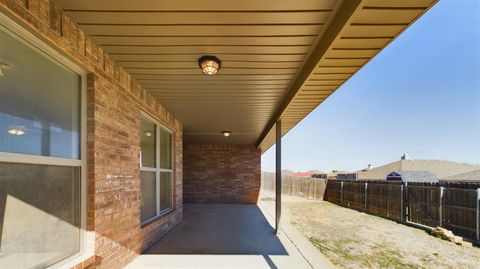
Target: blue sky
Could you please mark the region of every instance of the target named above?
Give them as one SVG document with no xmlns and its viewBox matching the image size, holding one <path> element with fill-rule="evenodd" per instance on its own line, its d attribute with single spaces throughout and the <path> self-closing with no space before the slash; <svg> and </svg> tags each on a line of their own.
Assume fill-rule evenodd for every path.
<svg viewBox="0 0 480 269">
<path fill-rule="evenodd" d="M 316 169 L 327 171 L 334 169 L 356 170 L 365 167 L 370 163 L 375 166 L 398 160 L 403 153 L 407 153 L 414 159 L 437 159 L 480 164 L 480 0 L 440 0 L 435 6 L 356 74 L 283 138 L 282 168 L 297 171 Z M 274 159 L 275 151 L 273 147 L 262 155 L 262 170 L 274 171 Z"/>
</svg>

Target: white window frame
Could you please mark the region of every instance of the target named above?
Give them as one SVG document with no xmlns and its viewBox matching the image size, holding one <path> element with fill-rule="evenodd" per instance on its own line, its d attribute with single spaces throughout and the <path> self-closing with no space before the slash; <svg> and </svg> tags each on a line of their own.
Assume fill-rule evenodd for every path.
<svg viewBox="0 0 480 269">
<path fill-rule="evenodd" d="M 155 125 L 155 168 L 151 167 L 144 167 L 142 164 L 142 156 L 140 159 L 140 171 L 149 172 L 155 172 L 156 186 L 155 193 L 156 191 L 156 215 L 144 220 L 140 219 L 142 227 L 153 222 L 160 217 L 174 210 L 174 192 L 173 163 L 173 152 L 174 136 L 172 130 L 142 110 L 140 113 L 140 117 L 144 119 L 149 121 Z M 169 169 L 161 168 L 160 165 L 160 128 L 166 131 L 171 134 L 170 148 L 171 150 L 170 155 L 170 164 L 171 168 Z M 168 172 L 170 175 L 170 207 L 160 211 L 160 172 Z"/>
<path fill-rule="evenodd" d="M 87 82 L 86 80 L 87 72 L 30 32 L 21 26 L 4 14 L 0 13 L 0 29 L 10 35 L 34 50 L 43 54 L 46 58 L 54 61 L 66 67 L 81 77 L 80 94 L 80 159 L 72 159 L 42 156 L 12 153 L 0 152 L 0 162 L 9 163 L 15 163 L 80 167 L 80 248 L 79 252 L 56 263 L 48 267 L 48 269 L 67 268 L 72 267 L 94 255 L 95 247 L 95 235 L 94 231 L 87 231 L 87 181 L 86 176 L 87 172 L 86 163 L 87 113 L 86 94 Z"/>
</svg>

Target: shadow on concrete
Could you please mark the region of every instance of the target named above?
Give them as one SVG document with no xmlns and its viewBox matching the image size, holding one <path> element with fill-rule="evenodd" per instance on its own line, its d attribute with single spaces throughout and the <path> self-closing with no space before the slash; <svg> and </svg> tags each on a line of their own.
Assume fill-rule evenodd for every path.
<svg viewBox="0 0 480 269">
<path fill-rule="evenodd" d="M 249 254 L 262 255 L 267 258 L 270 255 L 289 255 L 281 242 L 275 234 L 273 229 L 257 205 L 229 204 L 184 204 L 184 220 L 172 230 L 149 248 L 142 254 Z M 272 262 L 267 260 L 271 266 Z"/>
</svg>

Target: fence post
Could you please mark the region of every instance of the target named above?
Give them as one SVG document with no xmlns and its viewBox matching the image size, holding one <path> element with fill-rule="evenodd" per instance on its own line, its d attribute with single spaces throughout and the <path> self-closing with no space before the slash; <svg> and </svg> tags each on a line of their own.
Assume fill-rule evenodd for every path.
<svg viewBox="0 0 480 269">
<path fill-rule="evenodd" d="M 295 196 L 294 187 L 294 183 L 293 179 L 294 178 L 288 177 L 290 181 L 290 194 L 291 196 Z"/>
<path fill-rule="evenodd" d="M 408 186 L 408 182 L 405 182 L 404 192 L 405 200 L 404 200 L 406 204 L 405 207 L 405 217 L 406 221 L 411 221 L 410 198 L 409 190 Z"/>
<path fill-rule="evenodd" d="M 476 235 L 477 241 L 480 241 L 480 206 L 480 188 L 477 188 L 477 195 L 476 212 Z"/>
<path fill-rule="evenodd" d="M 439 226 L 442 227 L 443 221 L 443 214 L 442 205 L 443 201 L 444 187 L 442 186 L 440 187 L 439 204 Z"/>
<path fill-rule="evenodd" d="M 403 183 L 399 186 L 401 187 L 400 190 L 400 195 L 401 211 L 401 220 L 404 221 L 405 221 L 404 218 L 405 209 L 404 206 L 404 188 Z"/>
<path fill-rule="evenodd" d="M 341 203 L 343 206 L 343 191 L 344 183 L 345 182 L 341 181 Z"/>
<path fill-rule="evenodd" d="M 365 211 L 367 211 L 367 198 L 368 190 L 367 192 L 368 188 L 368 182 L 365 182 L 365 193 L 364 191 L 365 200 L 364 198 L 365 202 L 364 200 L 365 206 Z"/>
</svg>

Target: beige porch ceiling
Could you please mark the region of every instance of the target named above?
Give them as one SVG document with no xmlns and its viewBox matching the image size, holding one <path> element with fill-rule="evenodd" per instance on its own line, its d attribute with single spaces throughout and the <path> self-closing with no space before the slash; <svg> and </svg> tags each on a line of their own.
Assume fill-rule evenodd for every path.
<svg viewBox="0 0 480 269">
<path fill-rule="evenodd" d="M 194 0 L 159 1 L 143 0 L 58 0 L 61 7 L 87 33 L 171 112 L 184 124 L 184 143 L 216 143 L 256 144 L 264 151 L 274 143 L 273 126 L 278 119 L 282 119 L 282 134 L 286 133 L 437 1 L 433 0 L 246 0 L 239 1 L 211 0 L 200 1 Z M 219 75 L 211 77 L 203 75 L 197 65 L 197 59 L 204 54 L 214 54 L 223 61 Z M 232 130 L 232 136 L 227 139 L 221 136 L 222 129 Z"/>
</svg>

